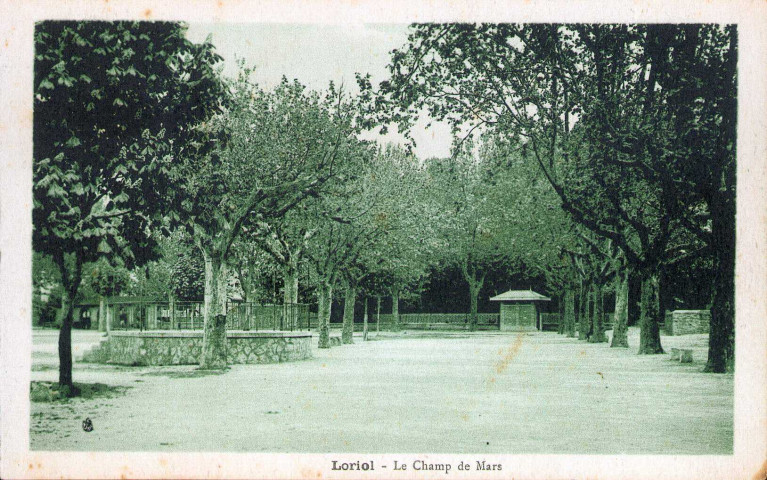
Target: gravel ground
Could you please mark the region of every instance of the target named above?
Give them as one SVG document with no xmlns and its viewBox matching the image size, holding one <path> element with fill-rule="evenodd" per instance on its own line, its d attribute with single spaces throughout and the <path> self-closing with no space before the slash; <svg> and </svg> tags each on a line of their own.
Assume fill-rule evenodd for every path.
<svg viewBox="0 0 767 480">
<path fill-rule="evenodd" d="M 32 450 L 298 452 L 429 453 L 731 454 L 733 438 L 733 375 L 703 374 L 707 335 L 662 337 L 663 348 L 679 347 L 694 348 L 694 364 L 683 364 L 669 360 L 669 355 L 637 356 L 638 330 L 630 329 L 630 350 L 580 342 L 552 333 L 518 334 L 384 334 L 374 341 L 315 351 L 313 360 L 271 365 L 238 365 L 221 374 L 199 372 L 192 366 L 168 367 L 123 367 L 75 363 L 75 382 L 108 384 L 123 392 L 106 398 L 32 404 L 31 443 Z M 55 334 L 35 330 L 32 380 L 56 381 Z M 75 331 L 76 358 L 102 337 L 94 332 Z M 84 432 L 81 421 L 90 417 L 94 431 Z"/>
</svg>

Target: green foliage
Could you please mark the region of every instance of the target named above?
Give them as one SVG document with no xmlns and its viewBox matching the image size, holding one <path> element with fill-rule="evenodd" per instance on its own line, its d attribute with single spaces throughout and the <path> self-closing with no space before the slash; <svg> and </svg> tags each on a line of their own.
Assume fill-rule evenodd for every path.
<svg viewBox="0 0 767 480">
<path fill-rule="evenodd" d="M 206 119 L 219 104 L 222 89 L 213 65 L 219 60 L 210 44 L 194 45 L 184 38 L 185 29 L 181 24 L 160 22 L 61 22 L 47 21 L 35 25 L 34 178 L 34 250 L 60 256 L 77 251 L 81 263 L 94 261 L 103 256 L 120 256 L 127 264 L 144 262 L 153 257 L 154 240 L 146 235 L 157 215 L 167 209 L 172 185 L 167 181 L 176 156 L 182 155 L 197 138 L 193 126 Z"/>
<path fill-rule="evenodd" d="M 202 257 L 199 251 L 195 248 L 191 248 L 179 255 L 173 263 L 171 268 L 172 276 L 171 286 L 174 296 L 181 300 L 201 300 L 204 294 L 204 266 Z"/>
<path fill-rule="evenodd" d="M 360 263 L 367 276 L 374 276 L 368 286 L 372 292 L 381 293 L 396 291 L 406 296 L 418 289 L 429 265 L 435 261 L 434 250 L 439 242 L 434 231 L 434 206 L 426 197 L 428 177 L 424 168 L 417 158 L 400 147 L 389 144 L 380 149 L 374 160 L 368 180 L 380 194 L 380 200 L 374 210 L 373 224 L 382 230 L 367 249 Z"/>
<path fill-rule="evenodd" d="M 331 83 L 325 92 L 310 91 L 298 82 L 285 79 L 271 91 L 265 90 L 251 80 L 251 71 L 241 65 L 240 76 L 231 82 L 232 102 L 224 113 L 214 118 L 207 127 L 208 134 L 218 139 L 217 148 L 204 157 L 190 158 L 178 175 L 185 189 L 184 214 L 188 218 L 197 244 L 210 255 L 226 261 L 236 257 L 235 272 L 247 296 L 260 296 L 258 285 L 265 278 L 251 267 L 259 266 L 274 267 L 267 262 L 254 262 L 253 247 L 263 249 L 281 269 L 297 269 L 309 242 L 323 222 L 339 220 L 340 203 L 320 205 L 319 198 L 339 197 L 356 180 L 358 169 L 371 155 L 370 145 L 356 138 L 359 131 L 354 119 L 359 105 Z"/>
<path fill-rule="evenodd" d="M 499 188 L 497 183 L 491 184 L 490 180 L 495 166 L 488 163 L 485 157 L 475 155 L 473 142 L 467 141 L 453 157 L 445 159 L 432 159 L 426 162 L 430 182 L 429 195 L 436 204 L 439 219 L 438 235 L 444 246 L 442 250 L 445 259 L 461 268 L 467 280 L 473 281 L 481 272 L 492 264 L 503 260 L 506 253 L 503 247 L 503 236 L 505 207 L 492 201 L 492 190 Z"/>
<path fill-rule="evenodd" d="M 49 256 L 40 253 L 34 252 L 32 262 L 32 272 L 33 288 L 37 289 L 42 288 L 47 288 L 53 285 L 60 284 L 60 274 L 58 270 L 58 267 Z"/>
<path fill-rule="evenodd" d="M 427 231 L 428 225 L 422 204 L 416 194 L 423 185 L 424 176 L 415 158 L 392 146 L 387 146 L 376 153 L 370 148 L 364 161 L 348 165 L 355 175 L 352 181 L 337 184 L 335 190 L 310 206 L 310 217 L 315 219 L 316 234 L 310 239 L 308 255 L 319 275 L 331 282 L 338 281 L 358 285 L 361 281 L 367 289 L 379 293 L 402 289 L 422 276 L 429 237 Z"/>
<path fill-rule="evenodd" d="M 307 197 L 321 195 L 325 184 L 332 178 L 343 179 L 337 171 L 340 164 L 358 155 L 351 106 L 342 92 L 331 85 L 325 94 L 309 91 L 297 81 L 290 82 L 285 79 L 272 91 L 264 90 L 250 79 L 250 70 L 242 66 L 239 77 L 230 83 L 231 103 L 223 113 L 213 118 L 206 128 L 206 133 L 217 140 L 217 147 L 207 155 L 187 158 L 176 179 L 184 188 L 183 214 L 191 225 L 197 242 L 203 247 L 226 257 L 234 241 L 241 235 L 260 229 L 262 223 L 278 220 Z"/>
<path fill-rule="evenodd" d="M 72 388 L 71 322 L 73 302 L 80 286 L 83 266 L 100 258 L 119 259 L 129 268 L 156 258 L 156 237 L 151 235 L 153 229 L 178 220 L 172 202 L 178 200 L 171 174 L 178 157 L 202 153 L 209 144 L 196 126 L 218 110 L 225 93 L 214 66 L 220 60 L 209 43 L 194 45 L 185 38 L 185 27 L 177 23 L 155 22 L 94 22 L 46 21 L 35 25 L 33 145 L 33 249 L 50 255 L 61 273 L 63 317 L 59 356 L 59 383 L 68 388 Z"/>
<path fill-rule="evenodd" d="M 110 265 L 107 261 L 102 259 L 90 265 L 84 269 L 84 279 L 96 294 L 107 297 L 119 295 L 122 290 L 127 286 L 130 280 L 129 273 L 124 267 Z"/>
<path fill-rule="evenodd" d="M 57 315 L 61 307 L 62 289 L 60 285 L 58 285 L 49 291 L 47 298 L 44 302 L 41 301 L 38 307 L 37 325 L 54 325 L 58 320 Z"/>
<path fill-rule="evenodd" d="M 379 114 L 370 121 L 397 122 L 401 129 L 408 129 L 423 108 L 434 118 L 448 121 L 458 136 L 468 131 L 492 131 L 518 144 L 524 153 L 532 155 L 562 200 L 562 206 L 577 222 L 620 245 L 632 264 L 648 267 L 672 259 L 676 251 L 666 251 L 677 231 L 688 229 L 704 240 L 705 222 L 701 207 L 706 194 L 719 181 L 714 176 L 723 167 L 730 169 L 734 162 L 732 138 L 728 144 L 713 126 L 735 121 L 722 114 L 734 103 L 734 70 L 728 66 L 734 46 L 730 27 L 711 26 L 608 25 L 414 24 L 406 46 L 393 52 L 390 67 L 391 79 L 382 83 L 376 95 L 367 79 L 359 79 L 366 98 Z M 700 245 L 689 245 L 688 250 L 700 249 Z"/>
<path fill-rule="evenodd" d="M 202 255 L 189 236 L 181 229 L 172 231 L 166 236 L 161 236 L 158 240 L 160 256 L 158 260 L 149 262 L 145 266 L 136 268 L 132 272 L 132 280 L 127 291 L 129 295 L 144 296 L 165 300 L 169 294 L 180 300 L 198 301 L 203 298 L 204 278 L 204 269 Z"/>
<path fill-rule="evenodd" d="M 285 268 L 265 248 L 272 248 L 269 241 L 270 247 L 263 247 L 265 243 L 252 241 L 252 235 L 238 240 L 233 246 L 233 256 L 231 261 L 240 291 L 238 292 L 242 297 L 244 301 L 260 303 L 277 303 L 275 279 L 282 276 L 281 268 Z M 291 238 L 287 238 L 284 244 L 279 244 L 285 246 L 284 251 L 275 246 L 275 252 L 292 252 L 288 255 L 296 255 L 301 253 L 288 247 Z"/>
</svg>

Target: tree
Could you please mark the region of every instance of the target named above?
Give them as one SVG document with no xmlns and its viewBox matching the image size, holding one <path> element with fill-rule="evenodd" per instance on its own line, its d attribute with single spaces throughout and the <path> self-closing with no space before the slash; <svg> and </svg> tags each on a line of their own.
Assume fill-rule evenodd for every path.
<svg viewBox="0 0 767 480">
<path fill-rule="evenodd" d="M 75 393 L 72 380 L 71 333 L 73 302 L 80 286 L 84 265 L 104 257 L 122 259 L 128 267 L 144 263 L 154 256 L 155 239 L 147 234 L 169 208 L 166 200 L 174 187 L 169 180 L 172 165 L 187 149 L 196 136 L 193 126 L 205 120 L 218 108 L 221 88 L 214 66 L 219 60 L 210 43 L 194 44 L 185 39 L 185 27 L 177 23 L 155 22 L 73 22 L 45 21 L 35 27 L 34 108 L 33 148 L 34 170 L 33 246 L 35 251 L 51 255 L 60 271 L 62 284 L 62 322 L 59 339 L 59 383 L 71 394 Z"/>
<path fill-rule="evenodd" d="M 604 313 L 603 302 L 605 290 L 609 277 L 613 275 L 616 277 L 616 286 L 621 287 L 620 279 L 625 275 L 621 266 L 622 252 L 614 246 L 609 239 L 600 238 L 588 231 L 580 231 L 581 242 L 584 252 L 572 252 L 573 260 L 583 277 L 589 280 L 592 289 L 594 310 L 587 341 L 594 343 L 607 342 L 604 332 Z M 610 346 L 628 346 L 627 341 L 626 316 L 619 315 L 617 301 L 613 327 L 613 341 Z M 616 289 L 616 296 L 620 294 Z"/>
<path fill-rule="evenodd" d="M 259 221 L 254 223 L 254 228 L 241 238 L 239 242 L 243 254 L 238 257 L 239 266 L 238 275 L 244 290 L 248 283 L 253 287 L 253 283 L 248 279 L 254 279 L 259 275 L 253 269 L 257 261 L 263 266 L 268 263 L 269 269 L 276 268 L 282 279 L 282 300 L 286 322 L 293 325 L 298 321 L 299 277 L 300 266 L 306 261 L 305 253 L 311 238 L 318 232 L 307 217 L 308 208 L 305 202 L 279 218 L 268 221 Z M 262 258 L 264 254 L 268 259 Z"/>
<path fill-rule="evenodd" d="M 547 276 L 550 285 L 560 292 L 564 285 L 561 278 L 562 259 L 561 244 L 566 241 L 572 226 L 569 218 L 560 211 L 556 195 L 549 184 L 524 152 L 520 145 L 503 136 L 484 131 L 478 149 L 473 142 L 465 140 L 460 143 L 461 153 L 449 159 L 428 161 L 427 167 L 432 179 L 429 193 L 438 204 L 434 217 L 441 220 L 439 230 L 444 247 L 441 251 L 444 259 L 458 265 L 469 288 L 470 310 L 470 329 L 476 328 L 478 313 L 478 296 L 488 274 L 494 270 L 512 267 L 536 270 Z"/>
<path fill-rule="evenodd" d="M 101 258 L 96 262 L 85 267 L 85 284 L 94 292 L 99 296 L 99 308 L 98 327 L 101 332 L 107 330 L 106 321 L 106 310 L 105 297 L 118 295 L 128 286 L 130 279 L 129 273 L 125 267 L 121 265 L 110 265 L 106 258 Z"/>
<path fill-rule="evenodd" d="M 200 301 L 203 297 L 203 264 L 201 254 L 188 235 L 180 228 L 166 233 L 161 229 L 155 229 L 152 235 L 157 235 L 159 258 L 149 262 L 142 267 L 137 267 L 131 272 L 132 282 L 125 291 L 131 295 L 148 297 L 157 299 L 170 298 L 186 301 Z"/>
<path fill-rule="evenodd" d="M 347 162 L 347 168 L 355 172 L 354 178 L 338 186 L 333 193 L 313 204 L 314 212 L 311 216 L 316 222 L 312 228 L 316 231 L 307 250 L 308 256 L 317 273 L 318 287 L 319 347 L 329 348 L 329 323 L 331 310 L 332 290 L 339 282 L 345 291 L 345 311 L 342 341 L 351 344 L 353 329 L 353 308 L 360 282 L 368 275 L 377 275 L 388 254 L 392 253 L 394 235 L 412 220 L 404 206 L 409 198 L 409 180 L 400 169 L 391 147 L 376 155 L 374 150 L 365 144 L 359 144 L 363 148 L 355 160 Z"/>
<path fill-rule="evenodd" d="M 367 291 L 377 296 L 377 311 L 380 311 L 381 296 L 390 295 L 392 299 L 393 329 L 399 330 L 399 301 L 402 294 L 412 293 L 413 287 L 421 282 L 428 268 L 438 261 L 438 252 L 444 251 L 446 243 L 438 234 L 440 219 L 444 214 L 440 212 L 440 203 L 436 202 L 427 170 L 416 158 L 401 147 L 389 144 L 379 151 L 374 168 L 373 180 L 385 195 L 376 215 L 376 222 L 384 225 L 386 234 L 381 236 L 367 249 L 362 261 L 363 269 L 367 274 L 365 280 Z"/>
<path fill-rule="evenodd" d="M 283 303 L 287 305 L 298 303 L 298 276 L 299 268 L 309 241 L 316 231 L 307 227 L 307 222 L 305 218 L 305 212 L 299 208 L 287 213 L 284 217 L 268 222 L 259 222 L 247 238 L 268 254 L 281 270 L 283 281 Z"/>
<path fill-rule="evenodd" d="M 234 265 L 234 270 L 241 292 L 243 302 L 250 303 L 266 303 L 275 301 L 274 286 L 272 282 L 279 270 L 279 266 L 274 261 L 259 245 L 252 241 L 250 236 L 244 236 L 233 244 L 232 260 Z"/>
<path fill-rule="evenodd" d="M 456 132 L 486 129 L 523 139 L 572 218 L 598 235 L 611 239 L 623 252 L 630 267 L 642 277 L 643 294 L 640 353 L 660 353 L 657 277 L 662 265 L 679 260 L 679 256 L 703 255 L 708 248 L 726 265 L 716 282 L 722 286 L 712 308 L 719 320 L 712 320 L 712 354 L 726 359 L 732 332 L 732 282 L 729 268 L 734 250 L 734 211 L 735 28 L 714 26 L 614 25 L 584 25 L 430 24 L 414 26 L 406 47 L 392 52 L 391 80 L 380 84 L 380 95 L 370 99 L 384 113 L 381 121 L 394 120 L 405 130 L 411 125 L 415 114 L 425 107 L 432 118 L 449 120 Z M 671 238 L 680 229 L 696 231 L 707 244 L 706 248 L 672 246 Z M 718 209 L 719 223 L 711 222 L 712 235 L 705 235 L 705 209 Z M 725 128 L 726 135 L 718 135 L 713 125 Z M 369 89 L 363 78 L 361 87 Z"/>
<path fill-rule="evenodd" d="M 628 340 L 629 295 L 629 281 L 631 273 L 622 255 L 619 255 L 614 261 L 613 269 L 615 273 L 614 280 L 615 305 L 614 309 L 613 328 L 613 335 L 610 346 L 614 348 L 619 347 L 629 347 Z"/>
<path fill-rule="evenodd" d="M 432 180 L 430 191 L 433 197 L 439 203 L 440 219 L 439 234 L 445 246 L 443 253 L 450 263 L 457 264 L 469 288 L 470 310 L 469 330 L 475 330 L 478 322 L 477 300 L 488 270 L 504 260 L 505 255 L 500 232 L 504 227 L 502 222 L 503 214 L 499 206 L 491 201 L 490 192 L 493 187 L 488 180 L 493 173 L 493 166 L 488 164 L 483 157 L 477 158 L 473 153 L 473 143 L 467 142 L 462 152 L 443 160 L 433 159 L 428 162 L 427 170 Z"/>
<path fill-rule="evenodd" d="M 681 218 L 702 244 L 703 248 L 677 247 L 684 259 L 699 256 L 701 251 L 711 254 L 714 271 L 714 291 L 711 300 L 711 321 L 706 371 L 720 373 L 734 367 L 734 339 L 735 245 L 737 89 L 738 36 L 736 25 L 685 25 L 674 28 L 664 25 L 656 27 L 659 36 L 653 56 L 657 71 L 655 79 L 662 91 L 668 129 L 671 133 L 662 153 L 666 161 L 657 167 L 658 174 L 670 177 L 678 187 L 677 191 L 691 193 L 674 197 L 688 213 Z"/>
<path fill-rule="evenodd" d="M 623 236 L 629 240 L 622 247 L 630 268 L 637 268 L 644 281 L 643 306 L 644 318 L 663 315 L 667 284 L 664 273 L 670 265 L 702 255 L 712 255 L 724 262 L 714 282 L 718 291 L 727 293 L 713 298 L 708 371 L 723 371 L 732 354 L 733 296 L 734 272 L 731 268 L 734 251 L 734 211 L 725 213 L 734 203 L 734 154 L 736 37 L 734 28 L 711 25 L 667 26 L 668 25 L 579 30 L 597 65 L 602 62 L 602 72 L 597 67 L 591 89 L 584 89 L 591 113 L 584 111 L 582 123 L 603 162 L 619 175 L 636 175 L 644 189 L 622 201 L 624 212 L 639 212 Z M 632 237 L 642 246 L 639 250 L 631 245 Z M 644 336 L 640 340 L 640 351 L 647 345 Z M 718 200 L 727 206 L 717 212 Z M 719 319 L 729 319 L 720 323 L 713 319 L 717 311 Z M 657 321 L 652 321 L 649 327 L 657 331 Z M 631 257 L 640 252 L 641 262 Z M 642 207 L 649 203 L 650 214 Z"/>
<path fill-rule="evenodd" d="M 60 289 L 60 273 L 58 267 L 49 256 L 40 253 L 34 252 L 32 262 L 33 307 L 32 312 L 33 323 L 41 325 L 55 321 L 56 309 L 51 298 L 51 293 L 56 289 Z"/>
<path fill-rule="evenodd" d="M 484 132 L 483 137 L 485 154 L 493 159 L 493 174 L 490 182 L 498 187 L 490 189 L 492 201 L 503 215 L 501 221 L 504 252 L 517 268 L 526 268 L 528 276 L 538 274 L 544 277 L 547 290 L 557 296 L 560 307 L 560 332 L 575 337 L 575 305 L 578 269 L 571 253 L 574 245 L 579 245 L 582 241 L 577 233 L 578 229 L 569 214 L 560 207 L 560 199 L 527 150 L 527 145 L 512 137 Z"/>
<path fill-rule="evenodd" d="M 205 266 L 205 290 L 204 329 L 201 368 L 226 368 L 226 289 L 229 277 L 229 263 L 234 242 L 242 235 L 258 228 L 259 224 L 281 218 L 308 197 L 321 197 L 325 183 L 338 177 L 337 168 L 344 158 L 355 154 L 356 143 L 353 105 L 342 92 L 331 85 L 325 94 L 307 91 L 298 81 L 288 82 L 285 78 L 273 91 L 266 91 L 250 80 L 250 70 L 243 67 L 238 77 L 230 85 L 231 101 L 224 113 L 216 116 L 206 127 L 206 131 L 217 143 L 217 148 L 204 155 L 190 156 L 178 173 L 178 180 L 184 187 L 184 217 L 204 258 Z"/>
<path fill-rule="evenodd" d="M 365 216 L 358 219 L 359 227 L 371 233 L 358 238 L 357 242 L 363 242 L 356 257 L 344 265 L 341 277 L 345 289 L 344 318 L 342 343 L 351 343 L 353 331 L 353 313 L 356 296 L 363 283 L 369 288 L 377 289 L 385 284 L 392 299 L 395 329 L 399 323 L 399 298 L 402 291 L 422 276 L 427 261 L 425 248 L 432 231 L 430 222 L 434 217 L 427 214 L 430 210 L 424 201 L 425 183 L 424 171 L 419 167 L 415 158 L 396 146 L 387 145 L 377 153 L 365 179 L 362 194 L 367 198 L 371 208 Z M 373 277 L 382 277 L 380 282 Z"/>
</svg>

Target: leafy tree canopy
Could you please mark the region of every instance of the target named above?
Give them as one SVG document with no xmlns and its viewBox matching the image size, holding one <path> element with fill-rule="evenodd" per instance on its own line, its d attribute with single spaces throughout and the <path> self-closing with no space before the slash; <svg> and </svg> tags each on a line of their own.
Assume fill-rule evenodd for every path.
<svg viewBox="0 0 767 480">
<path fill-rule="evenodd" d="M 153 241 L 147 236 L 153 215 L 167 208 L 168 190 L 175 188 L 167 180 L 173 164 L 188 148 L 188 142 L 196 140 L 195 124 L 206 119 L 219 105 L 222 92 L 215 65 L 220 59 L 210 43 L 194 44 L 185 39 L 185 26 L 177 23 L 155 22 L 47 22 L 37 24 L 35 32 L 34 173 L 34 248 L 55 255 L 78 251 L 82 262 L 95 261 L 100 255 L 116 253 L 127 262 L 143 262 L 152 257 Z"/>
</svg>

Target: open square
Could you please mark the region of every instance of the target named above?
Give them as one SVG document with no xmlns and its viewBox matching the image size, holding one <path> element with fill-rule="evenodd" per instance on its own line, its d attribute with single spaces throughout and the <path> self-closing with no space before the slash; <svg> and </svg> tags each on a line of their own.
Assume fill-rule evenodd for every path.
<svg viewBox="0 0 767 480">
<path fill-rule="evenodd" d="M 411 333 L 381 335 L 380 339 L 327 350 L 316 350 L 313 359 L 282 364 L 236 365 L 222 374 L 206 374 L 191 367 L 125 367 L 75 363 L 75 371 L 80 382 L 102 382 L 127 388 L 113 398 L 73 399 L 66 403 L 32 403 L 31 446 L 33 450 L 298 452 L 309 453 L 349 452 L 372 453 L 394 452 L 558 454 L 731 454 L 733 433 L 733 375 L 716 376 L 700 373 L 706 354 L 706 336 L 663 337 L 664 344 L 692 349 L 695 361 L 690 365 L 672 361 L 669 356 L 641 356 L 630 350 L 609 348 L 606 344 L 587 344 L 551 333 Z M 45 369 L 44 335 L 36 335 L 34 380 L 55 381 L 56 370 Z M 87 417 L 93 421 L 94 431 L 84 432 L 80 423 Z M 86 348 L 94 339 L 86 337 L 75 344 Z M 636 343 L 639 333 L 632 327 L 629 340 Z"/>
</svg>

